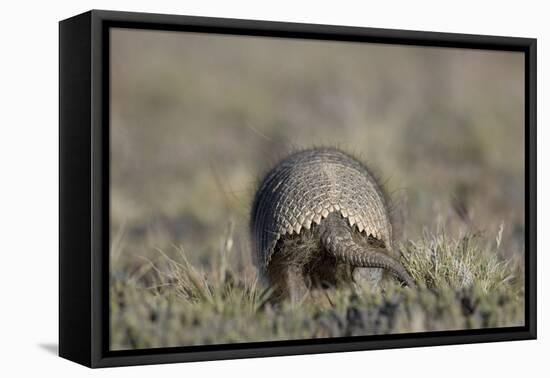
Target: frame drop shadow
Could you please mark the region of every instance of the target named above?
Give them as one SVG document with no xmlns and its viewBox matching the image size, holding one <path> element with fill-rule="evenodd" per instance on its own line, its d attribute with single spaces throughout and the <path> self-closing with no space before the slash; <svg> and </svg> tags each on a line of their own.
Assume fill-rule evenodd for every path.
<svg viewBox="0 0 550 378">
<path fill-rule="evenodd" d="M 37 345 L 39 346 L 38 347 L 45 351 L 49 353 L 57 356 L 59 353 L 59 347 L 57 343 L 41 343 Z"/>
</svg>

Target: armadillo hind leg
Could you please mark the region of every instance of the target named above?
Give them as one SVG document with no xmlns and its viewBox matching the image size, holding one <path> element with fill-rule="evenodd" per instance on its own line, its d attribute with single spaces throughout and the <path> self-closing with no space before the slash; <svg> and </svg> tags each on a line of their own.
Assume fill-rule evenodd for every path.
<svg viewBox="0 0 550 378">
<path fill-rule="evenodd" d="M 352 272 L 352 280 L 355 285 L 361 287 L 365 287 L 376 288 L 380 287 L 380 285 L 384 276 L 384 270 L 381 268 L 365 268 L 355 267 Z"/>
<path fill-rule="evenodd" d="M 308 288 L 302 270 L 302 266 L 290 263 L 282 254 L 278 254 L 273 260 L 267 270 L 267 277 L 269 282 L 275 290 L 273 299 L 278 300 L 288 299 L 293 304 L 301 303 L 308 294 Z"/>
<path fill-rule="evenodd" d="M 414 287 L 415 285 L 413 280 L 400 262 L 388 255 L 384 248 L 374 246 L 370 247 L 357 244 L 353 239 L 351 227 L 341 215 L 337 213 L 331 213 L 321 223 L 320 233 L 321 241 L 328 253 L 332 254 L 338 260 L 356 267 L 367 268 L 381 268 L 390 272 L 400 281 L 410 287 Z"/>
<path fill-rule="evenodd" d="M 291 303 L 296 304 L 301 303 L 305 298 L 308 294 L 308 288 L 304 280 L 302 273 L 298 267 L 290 267 L 287 271 L 286 278 L 287 294 L 289 298 Z"/>
</svg>

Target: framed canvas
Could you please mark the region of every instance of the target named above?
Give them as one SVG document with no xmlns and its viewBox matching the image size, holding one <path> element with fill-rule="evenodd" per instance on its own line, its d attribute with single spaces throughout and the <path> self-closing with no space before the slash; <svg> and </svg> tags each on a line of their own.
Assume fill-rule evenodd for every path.
<svg viewBox="0 0 550 378">
<path fill-rule="evenodd" d="M 530 339 L 536 338 L 536 39 L 103 11 L 94 10 L 60 22 L 60 188 L 59 353 L 63 357 L 91 367 L 144 364 Z"/>
</svg>

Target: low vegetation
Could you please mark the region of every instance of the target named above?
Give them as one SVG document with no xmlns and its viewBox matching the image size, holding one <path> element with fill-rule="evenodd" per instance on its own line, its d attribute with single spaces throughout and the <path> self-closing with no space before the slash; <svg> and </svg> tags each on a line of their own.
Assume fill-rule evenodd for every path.
<svg viewBox="0 0 550 378">
<path fill-rule="evenodd" d="M 200 269 L 189 262 L 183 249 L 178 249 L 172 257 L 159 250 L 155 260 L 146 260 L 141 267 L 124 279 L 113 278 L 111 294 L 112 349 L 144 348 L 334 337 L 511 326 L 523 324 L 523 275 L 520 263 L 513 260 L 504 261 L 499 257 L 500 237 L 488 238 L 481 235 L 465 235 L 460 238 L 449 240 L 443 231 L 437 234 L 425 233 L 420 240 L 410 241 L 400 246 L 402 262 L 420 286 L 414 290 L 402 287 L 391 281 L 376 289 L 351 287 L 328 290 L 326 294 L 331 305 L 317 305 L 308 301 L 294 306 L 289 303 L 273 304 L 270 300 L 270 290 L 259 283 L 257 278 L 246 279 L 246 275 L 231 266 L 232 240 L 228 239 L 224 242 L 216 262 L 207 270 Z"/>
</svg>

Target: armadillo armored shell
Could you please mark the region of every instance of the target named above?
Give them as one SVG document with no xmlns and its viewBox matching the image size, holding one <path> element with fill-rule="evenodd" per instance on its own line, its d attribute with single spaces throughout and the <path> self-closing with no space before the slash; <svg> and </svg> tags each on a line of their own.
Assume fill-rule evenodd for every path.
<svg viewBox="0 0 550 378">
<path fill-rule="evenodd" d="M 348 154 L 333 148 L 315 148 L 297 152 L 287 157 L 269 171 L 261 183 L 255 196 L 251 214 L 251 231 L 253 247 L 257 254 L 260 267 L 266 269 L 274 252 L 277 241 L 283 236 L 301 232 L 303 228 L 310 229 L 313 223 L 318 224 L 332 212 L 339 212 L 354 227 L 367 236 L 371 236 L 390 246 L 392 237 L 392 227 L 384 193 L 373 176 L 364 165 Z"/>
</svg>

